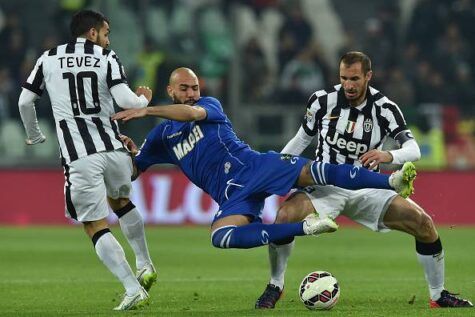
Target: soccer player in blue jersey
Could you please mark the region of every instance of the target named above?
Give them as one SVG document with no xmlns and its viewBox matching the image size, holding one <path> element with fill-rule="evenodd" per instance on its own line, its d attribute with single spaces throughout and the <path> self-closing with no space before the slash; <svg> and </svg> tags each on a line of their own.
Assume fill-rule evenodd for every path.
<svg viewBox="0 0 475 317">
<path fill-rule="evenodd" d="M 302 187 L 317 184 L 330 184 L 351 189 L 367 187 L 394 189 L 404 196 L 412 194 L 415 171 L 413 164 L 404 165 L 403 169 L 389 176 L 375 173 L 348 165 L 335 165 L 311 161 L 301 157 L 281 154 L 275 152 L 261 153 L 254 151 L 237 137 L 218 100 L 211 97 L 201 97 L 198 79 L 192 70 L 185 68 L 179 68 L 172 72 L 167 90 L 174 104 L 166 106 L 157 106 L 123 111 L 114 115 L 112 119 L 126 121 L 147 116 L 155 116 L 168 119 L 152 129 L 139 151 L 130 138 L 124 137 L 123 140 L 134 156 L 136 176 L 152 165 L 167 163 L 177 165 L 192 182 L 206 192 L 218 203 L 219 207 L 211 226 L 211 239 L 214 246 L 220 248 L 252 248 L 295 236 L 314 235 L 337 230 L 337 224 L 330 218 L 320 218 L 313 212 L 299 222 L 276 224 L 262 224 L 261 214 L 265 198 L 272 194 L 285 195 L 294 187 Z"/>
</svg>

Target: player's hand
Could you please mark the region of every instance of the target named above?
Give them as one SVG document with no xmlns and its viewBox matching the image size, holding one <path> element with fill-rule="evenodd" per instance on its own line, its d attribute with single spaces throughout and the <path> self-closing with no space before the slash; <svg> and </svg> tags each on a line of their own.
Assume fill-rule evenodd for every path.
<svg viewBox="0 0 475 317">
<path fill-rule="evenodd" d="M 374 149 L 369 151 L 362 155 L 359 159 L 363 166 L 368 167 L 368 169 L 374 169 L 381 163 L 388 163 L 392 162 L 393 158 L 391 154 L 387 151 L 383 151 Z"/>
<path fill-rule="evenodd" d="M 122 120 L 122 122 L 126 122 L 130 120 L 145 117 L 147 114 L 147 108 L 145 107 L 146 108 L 134 109 L 130 109 L 118 112 L 112 116 L 113 121 L 114 120 Z"/>
<path fill-rule="evenodd" d="M 139 86 L 136 90 L 135 92 L 137 96 L 144 95 L 147 99 L 149 104 L 152 98 L 152 91 L 149 87 L 145 86 Z"/>
<path fill-rule="evenodd" d="M 134 156 L 138 153 L 138 148 L 131 138 L 125 135 L 120 135 L 120 138 L 127 150 Z"/>
<path fill-rule="evenodd" d="M 27 145 L 32 145 L 36 144 L 43 143 L 46 141 L 46 137 L 43 135 L 42 135 L 38 138 L 33 140 L 31 139 L 26 139 L 25 142 Z"/>
</svg>

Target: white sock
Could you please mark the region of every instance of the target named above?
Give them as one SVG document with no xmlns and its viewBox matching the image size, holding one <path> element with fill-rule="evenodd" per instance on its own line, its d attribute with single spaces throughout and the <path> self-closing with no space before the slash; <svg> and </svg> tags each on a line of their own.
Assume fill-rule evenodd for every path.
<svg viewBox="0 0 475 317">
<path fill-rule="evenodd" d="M 291 241 L 293 242 L 283 245 L 269 244 L 269 259 L 270 263 L 271 275 L 270 284 L 277 286 L 282 290 L 284 285 L 285 272 L 287 267 L 287 262 L 296 241 Z"/>
<path fill-rule="evenodd" d="M 133 250 L 136 257 L 136 268 L 139 269 L 143 267 L 147 264 L 151 264 L 152 263 L 148 249 L 146 240 L 145 235 L 143 218 L 135 207 L 119 218 L 119 222 L 121 229 L 128 241 L 130 245 Z"/>
<path fill-rule="evenodd" d="M 107 268 L 120 280 L 129 296 L 133 295 L 139 291 L 140 285 L 133 273 L 125 257 L 123 249 L 111 232 L 107 232 L 99 237 L 95 244 L 95 249 L 98 256 Z"/>
<path fill-rule="evenodd" d="M 444 289 L 445 269 L 444 253 L 443 249 L 440 253 L 432 255 L 422 255 L 418 253 L 417 254 L 418 259 L 424 268 L 425 276 L 427 283 L 428 281 L 430 296 L 432 300 L 436 300 L 440 298 L 441 293 Z"/>
</svg>

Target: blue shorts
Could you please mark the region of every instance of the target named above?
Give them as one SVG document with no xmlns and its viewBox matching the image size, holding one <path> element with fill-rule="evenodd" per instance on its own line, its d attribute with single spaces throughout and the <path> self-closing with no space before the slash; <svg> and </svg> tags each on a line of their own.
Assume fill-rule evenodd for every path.
<svg viewBox="0 0 475 317">
<path fill-rule="evenodd" d="M 274 152 L 269 152 L 265 153 L 260 153 L 245 161 L 246 166 L 229 180 L 224 194 L 225 198 L 214 218 L 213 222 L 221 218 L 232 215 L 242 215 L 249 216 L 252 221 L 260 221 L 265 198 L 274 194 L 282 196 L 286 195 L 295 186 L 302 169 L 309 160 L 302 157 Z"/>
</svg>

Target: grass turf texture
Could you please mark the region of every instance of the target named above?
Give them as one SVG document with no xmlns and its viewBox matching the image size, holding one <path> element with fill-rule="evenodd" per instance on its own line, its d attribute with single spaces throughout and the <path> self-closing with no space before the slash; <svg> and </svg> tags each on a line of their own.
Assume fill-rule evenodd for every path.
<svg viewBox="0 0 475 317">
<path fill-rule="evenodd" d="M 337 232 L 319 237 L 299 237 L 287 271 L 285 295 L 273 311 L 258 311 L 253 308 L 255 301 L 264 289 L 268 279 L 267 247 L 245 250 L 221 250 L 213 248 L 210 243 L 208 229 L 204 227 L 147 227 L 147 232 L 151 254 L 159 272 L 159 282 L 152 288 L 150 305 L 136 312 L 113 312 L 112 308 L 117 305 L 123 291 L 121 286 L 96 257 L 92 244 L 79 227 L 0 227 L 0 316 L 108 316 L 124 314 L 135 316 L 307 316 L 315 315 L 338 316 L 475 316 L 475 309 L 428 310 L 428 293 L 422 269 L 416 259 L 414 241 L 410 236 L 396 232 L 381 235 L 363 229 L 344 227 Z M 475 300 L 475 228 L 441 228 L 440 232 L 446 255 L 446 288 Z M 300 281 L 308 273 L 315 270 L 331 271 L 339 281 L 341 289 L 340 301 L 333 310 L 326 312 L 309 312 L 299 300 L 297 292 Z M 125 248 L 130 263 L 134 263 L 132 254 L 117 226 L 112 231 Z"/>
</svg>

